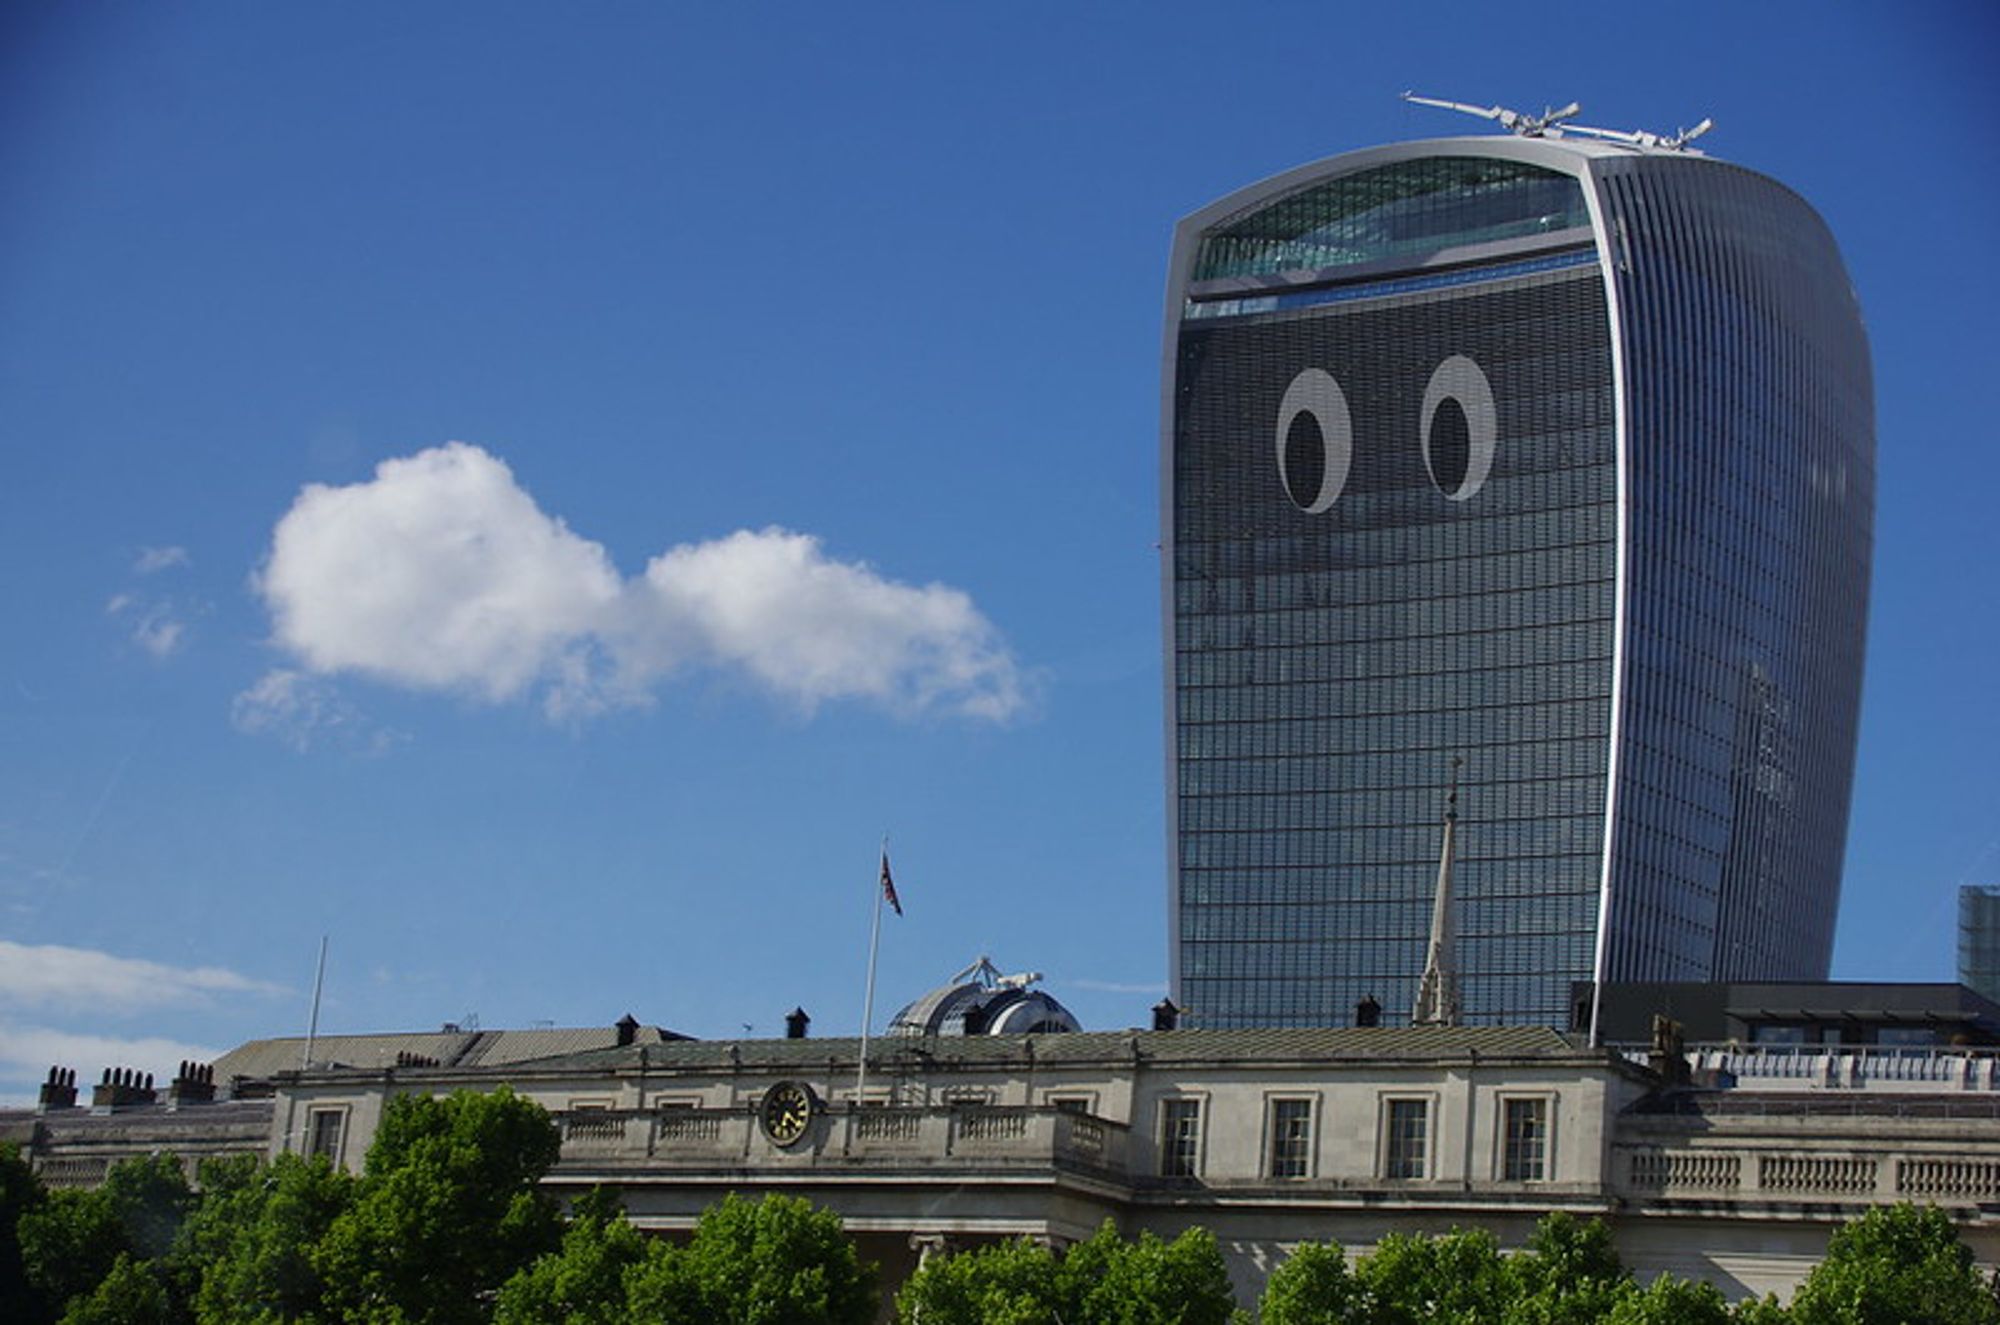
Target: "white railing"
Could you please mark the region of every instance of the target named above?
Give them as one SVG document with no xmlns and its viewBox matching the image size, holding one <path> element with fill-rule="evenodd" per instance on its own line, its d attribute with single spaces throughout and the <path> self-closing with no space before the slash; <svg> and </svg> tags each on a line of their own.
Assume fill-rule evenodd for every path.
<svg viewBox="0 0 2000 1325">
<path fill-rule="evenodd" d="M 1789 1089 L 1886 1090 L 1909 1092 L 2000 1091 L 2000 1050 L 1988 1048 L 1806 1045 L 1689 1045 L 1684 1055 L 1698 1085 L 1728 1089 Z M 1615 1050 L 1629 1061 L 1648 1065 L 1651 1053 L 1643 1046 L 1624 1045 Z"/>
</svg>

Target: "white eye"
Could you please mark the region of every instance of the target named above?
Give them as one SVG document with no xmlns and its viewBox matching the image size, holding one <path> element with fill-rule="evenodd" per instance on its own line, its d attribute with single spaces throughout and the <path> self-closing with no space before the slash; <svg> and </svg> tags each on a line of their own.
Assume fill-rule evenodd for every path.
<svg viewBox="0 0 2000 1325">
<path fill-rule="evenodd" d="M 1284 393 L 1278 416 L 1275 438 L 1278 472 L 1289 499 L 1305 513 L 1318 514 L 1330 508 L 1342 491 L 1352 460 L 1352 421 L 1344 393 L 1333 377 L 1318 368 L 1308 368 L 1298 374 Z"/>
<path fill-rule="evenodd" d="M 1497 412 L 1491 387 L 1479 365 L 1464 355 L 1453 355 L 1442 362 L 1431 376 L 1421 407 L 1421 443 L 1423 458 L 1432 481 L 1448 500 L 1466 501 L 1479 491 L 1491 471 L 1497 437 Z"/>
</svg>

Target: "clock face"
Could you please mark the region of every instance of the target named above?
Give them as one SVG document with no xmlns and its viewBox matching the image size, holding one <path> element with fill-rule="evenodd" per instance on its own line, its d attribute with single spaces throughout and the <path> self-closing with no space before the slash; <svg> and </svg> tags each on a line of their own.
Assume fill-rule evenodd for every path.
<svg viewBox="0 0 2000 1325">
<path fill-rule="evenodd" d="M 804 1138 L 809 1127 L 815 1102 L 812 1090 L 802 1083 L 786 1081 L 773 1085 L 765 1094 L 759 1111 L 760 1123 L 765 1134 L 779 1146 L 791 1146 Z"/>
</svg>

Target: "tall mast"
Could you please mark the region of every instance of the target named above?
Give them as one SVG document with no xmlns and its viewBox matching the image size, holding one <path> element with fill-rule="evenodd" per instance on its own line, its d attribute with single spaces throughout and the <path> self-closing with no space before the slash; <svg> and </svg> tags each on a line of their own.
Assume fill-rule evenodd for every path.
<svg viewBox="0 0 2000 1325">
<path fill-rule="evenodd" d="M 1458 770 L 1464 761 L 1453 755 L 1443 820 L 1442 847 L 1426 961 L 1411 1019 L 1413 1025 L 1458 1026 L 1459 1010 L 1455 976 L 1450 965 L 1451 931 L 1450 922 L 1451 878 L 1454 861 Z"/>
</svg>

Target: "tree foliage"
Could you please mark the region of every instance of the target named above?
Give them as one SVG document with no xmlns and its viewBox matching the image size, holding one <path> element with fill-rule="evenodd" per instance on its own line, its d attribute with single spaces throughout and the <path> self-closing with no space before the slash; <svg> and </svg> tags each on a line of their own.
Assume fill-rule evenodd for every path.
<svg viewBox="0 0 2000 1325">
<path fill-rule="evenodd" d="M 514 1273 L 557 1244 L 560 1234 L 556 1207 L 535 1185 L 559 1155 L 560 1140 L 546 1110 L 504 1088 L 488 1095 L 458 1092 L 446 1098 L 404 1094 L 389 1101 L 353 1201 L 333 1218 L 311 1261 L 323 1280 L 328 1304 L 343 1319 L 395 1325 L 470 1325 L 490 1315 L 487 1301 Z"/>
<path fill-rule="evenodd" d="M 118 1253 L 109 1271 L 91 1291 L 73 1298 L 60 1319 L 60 1325 L 180 1325 L 184 1319 L 163 1279 L 164 1267 L 159 1260 L 142 1260 L 126 1252 Z"/>
<path fill-rule="evenodd" d="M 558 1250 L 539 1258 L 509 1279 L 499 1292 L 494 1318 L 496 1325 L 621 1325 L 631 1319 L 626 1282 L 629 1273 L 647 1259 L 650 1248 L 665 1250 L 663 1243 L 650 1242 L 632 1226 L 615 1203 L 595 1188 L 592 1197 L 578 1203 Z"/>
<path fill-rule="evenodd" d="M 685 1247 L 650 1256 L 627 1273 L 629 1300 L 635 1319 L 704 1322 L 720 1325 L 868 1325 L 878 1308 L 873 1267 L 861 1264 L 838 1216 L 798 1198 L 774 1194 L 755 1202 L 733 1195 L 702 1213 L 692 1240 Z"/>
<path fill-rule="evenodd" d="M 1494 1322 L 1498 1325 L 1894 1325 L 2000 1325 L 2000 1309 L 1945 1214 L 1906 1206 L 1874 1210 L 1836 1233 L 1825 1261 L 1810 1274 L 1789 1310 L 1772 1299 L 1749 1299 L 1731 1308 L 1717 1287 L 1663 1276 L 1642 1289 L 1631 1280 L 1603 1224 L 1556 1213 L 1543 1218 L 1526 1249 L 1503 1258 L 1489 1234 L 1459 1230 L 1437 1237 L 1391 1235 L 1350 1267 L 1338 1246 L 1303 1245 L 1271 1275 L 1261 1305 L 1262 1325 L 1414 1325 L 1418 1322 Z"/>
<path fill-rule="evenodd" d="M 1609 1325 L 1729 1325 L 1732 1315 L 1727 1302 L 1719 1290 L 1711 1284 L 1677 1279 L 1663 1274 L 1645 1289 L 1630 1287 L 1613 1302 L 1601 1319 Z"/>
<path fill-rule="evenodd" d="M 1006 1241 L 952 1254 L 936 1255 L 924 1262 L 896 1296 L 897 1321 L 912 1325 L 1051 1325 L 1060 1311 L 1058 1262 L 1048 1247 L 1022 1239 Z"/>
<path fill-rule="evenodd" d="M 1902 1325 L 1906 1322 L 1923 1322 L 1927 1325 L 1995 1325 L 2000 1322 L 2000 1304 L 1974 1268 L 1972 1252 L 1960 1240 L 1948 1216 L 1938 1208 L 1903 1205 L 1871 1209 L 1833 1234 L 1826 1257 L 1807 1277 L 1793 1300 L 1789 1318 L 1798 1325 Z"/>
<path fill-rule="evenodd" d="M 136 1265 L 167 1257 L 194 1198 L 178 1160 L 167 1154 L 124 1160 L 110 1168 L 104 1186 L 89 1190 L 64 1189 L 52 1192 L 20 1216 L 17 1228 L 19 1250 L 28 1284 L 48 1307 L 62 1307 L 93 1294 L 124 1256 Z"/>
<path fill-rule="evenodd" d="M 1071 1247 L 1061 1258 L 1033 1242 L 1013 1241 L 932 1258 L 921 1267 L 896 1297 L 897 1319 L 910 1325 L 988 1325 L 1224 1325 L 1237 1315 L 1224 1261 L 1212 1235 L 1206 1229 L 1190 1229 L 1169 1243 L 1146 1231 L 1135 1242 L 1124 1241 L 1108 1219 L 1092 1237 Z"/>
<path fill-rule="evenodd" d="M 1297 1248 L 1269 1277 L 1260 1304 L 1260 1325 L 1342 1325 L 1360 1318 L 1363 1298 L 1360 1284 L 1348 1270 L 1345 1254 L 1339 1246 L 1325 1243 L 1307 1243 Z"/>
<path fill-rule="evenodd" d="M 319 1322 L 333 1319 L 326 1305 L 326 1284 L 314 1262 L 315 1251 L 334 1222 L 354 1200 L 355 1180 L 322 1157 L 306 1158 L 285 1153 L 268 1165 L 253 1164 L 247 1171 L 232 1164 L 203 1168 L 203 1204 L 188 1224 L 184 1246 L 201 1267 L 194 1314 L 200 1325 L 275 1325 L 279 1322 Z"/>
<path fill-rule="evenodd" d="M 16 1321 L 26 1325 L 36 1325 L 50 1313 L 41 1293 L 31 1286 L 22 1253 L 19 1228 L 23 1216 L 40 1206 L 46 1197 L 40 1183 L 14 1142 L 0 1143 L 0 1320 Z"/>
<path fill-rule="evenodd" d="M 1565 1211 L 1547 1213 L 1538 1223 L 1526 1249 L 1505 1261 L 1510 1288 L 1504 1316 L 1509 1325 L 1594 1325 L 1607 1319 L 1615 1305 L 1631 1296 L 1636 1290 L 1613 1245 L 1609 1229 L 1599 1220 L 1580 1221 Z"/>
</svg>

